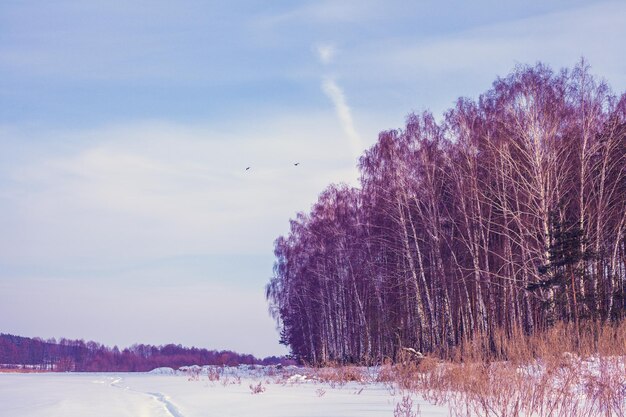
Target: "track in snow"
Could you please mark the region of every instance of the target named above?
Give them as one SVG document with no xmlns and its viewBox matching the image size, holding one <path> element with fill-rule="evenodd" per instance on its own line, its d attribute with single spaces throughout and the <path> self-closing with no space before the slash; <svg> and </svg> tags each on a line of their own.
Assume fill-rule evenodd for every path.
<svg viewBox="0 0 626 417">
<path fill-rule="evenodd" d="M 184 417 L 182 413 L 180 413 L 174 404 L 168 400 L 168 399 L 165 395 L 161 393 L 156 393 L 146 392 L 142 394 L 150 395 L 158 401 L 162 403 L 169 414 L 173 417 Z M 137 392 L 139 391 L 134 391 Z"/>
<path fill-rule="evenodd" d="M 127 386 L 125 387 L 120 386 L 119 383 L 122 382 L 123 378 L 119 377 L 110 383 L 110 386 L 120 389 L 125 389 L 130 391 L 136 393 L 149 396 L 155 400 L 162 404 L 168 414 L 172 417 L 185 417 L 177 408 L 168 398 L 167 396 L 162 393 L 156 392 L 157 393 L 139 391 L 131 388 Z"/>
</svg>

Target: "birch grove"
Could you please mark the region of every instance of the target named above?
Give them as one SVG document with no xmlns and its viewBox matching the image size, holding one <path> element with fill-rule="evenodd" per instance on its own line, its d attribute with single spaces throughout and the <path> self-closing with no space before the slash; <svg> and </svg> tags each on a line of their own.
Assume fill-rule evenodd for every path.
<svg viewBox="0 0 626 417">
<path fill-rule="evenodd" d="M 388 358 L 397 359 L 403 346 L 426 352 L 444 352 L 472 338 L 540 332 L 560 321 L 571 323 L 618 321 L 626 314 L 626 94 L 615 95 L 605 83 L 592 76 L 584 59 L 574 69 L 555 72 L 544 65 L 518 67 L 505 78 L 500 78 L 477 100 L 461 99 L 438 121 L 429 113 L 408 116 L 405 128 L 382 132 L 377 142 L 360 157 L 361 186 L 329 185 L 308 214 L 300 213 L 291 223 L 289 235 L 276 239 L 274 276 L 266 287 L 270 310 L 280 326 L 282 340 L 297 358 L 313 363 L 343 362 L 376 363 Z"/>
</svg>

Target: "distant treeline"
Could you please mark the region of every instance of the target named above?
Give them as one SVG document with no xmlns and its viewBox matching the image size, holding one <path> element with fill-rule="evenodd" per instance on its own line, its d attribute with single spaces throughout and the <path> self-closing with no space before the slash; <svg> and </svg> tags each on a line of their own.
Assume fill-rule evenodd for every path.
<svg viewBox="0 0 626 417">
<path fill-rule="evenodd" d="M 500 338 L 545 331 L 559 321 L 576 324 L 616 322 L 626 316 L 626 94 L 615 95 L 604 82 L 592 76 L 584 60 L 573 69 L 555 72 L 543 64 L 517 67 L 508 77 L 496 79 L 492 88 L 475 100 L 462 98 L 438 120 L 430 112 L 409 115 L 405 128 L 381 132 L 376 144 L 360 157 L 360 188 L 331 185 L 319 197 L 309 213 L 300 213 L 290 224 L 290 233 L 275 240 L 275 275 L 266 288 L 271 311 L 282 328 L 282 342 L 290 347 L 294 355 L 309 362 L 374 362 L 396 357 L 403 346 L 447 355 L 477 335 L 495 349 Z"/>
<path fill-rule="evenodd" d="M 230 351 L 217 351 L 171 344 L 159 346 L 136 344 L 122 350 L 116 346 L 112 348 L 92 341 L 62 339 L 58 342 L 54 339 L 46 340 L 16 336 L 8 334 L 0 334 L 0 367 L 24 367 L 44 370 L 63 371 L 106 372 L 114 371 L 125 372 L 144 372 L 159 367 L 170 367 L 176 369 L 181 366 L 190 365 L 217 365 L 234 366 L 242 364 L 254 364 L 267 365 L 292 362 L 287 359 L 273 356 L 262 359 L 258 359 L 251 355 L 240 354 Z"/>
</svg>

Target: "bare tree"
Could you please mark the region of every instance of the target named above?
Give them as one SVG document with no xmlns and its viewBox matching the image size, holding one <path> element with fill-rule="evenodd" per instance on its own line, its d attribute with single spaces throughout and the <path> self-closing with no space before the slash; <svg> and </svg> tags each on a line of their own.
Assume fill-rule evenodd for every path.
<svg viewBox="0 0 626 417">
<path fill-rule="evenodd" d="M 461 98 L 439 124 L 430 113 L 409 116 L 404 129 L 381 132 L 378 141 L 360 159 L 361 187 L 331 186 L 323 192 L 309 215 L 301 214 L 292 222 L 289 236 L 277 238 L 275 275 L 266 288 L 271 311 L 281 328 L 283 340 L 295 355 L 309 362 L 377 362 L 396 357 L 406 347 L 443 353 L 474 336 L 486 337 L 495 350 L 495 334 L 542 331 L 559 320 L 574 322 L 623 319 L 626 303 L 626 96 L 617 99 L 605 84 L 596 80 L 583 60 L 571 71 L 554 72 L 542 64 L 518 67 L 475 101 Z"/>
</svg>

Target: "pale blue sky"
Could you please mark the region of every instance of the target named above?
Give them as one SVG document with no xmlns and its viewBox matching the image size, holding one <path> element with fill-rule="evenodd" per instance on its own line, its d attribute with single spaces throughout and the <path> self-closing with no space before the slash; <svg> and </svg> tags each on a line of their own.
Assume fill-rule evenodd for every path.
<svg viewBox="0 0 626 417">
<path fill-rule="evenodd" d="M 401 126 L 407 113 L 429 108 L 439 115 L 459 96 L 476 97 L 517 64 L 543 61 L 556 68 L 573 65 L 583 55 L 618 93 L 626 87 L 625 2 L 585 1 L 348 1 L 268 2 L 144 1 L 7 1 L 0 5 L 0 331 L 30 336 L 83 338 L 125 346 L 135 342 L 159 344 L 170 342 L 266 355 L 284 353 L 267 312 L 262 289 L 271 275 L 273 239 L 287 231 L 289 218 L 310 206 L 328 182 L 356 182 L 356 157 L 376 140 L 378 131 Z"/>
</svg>

